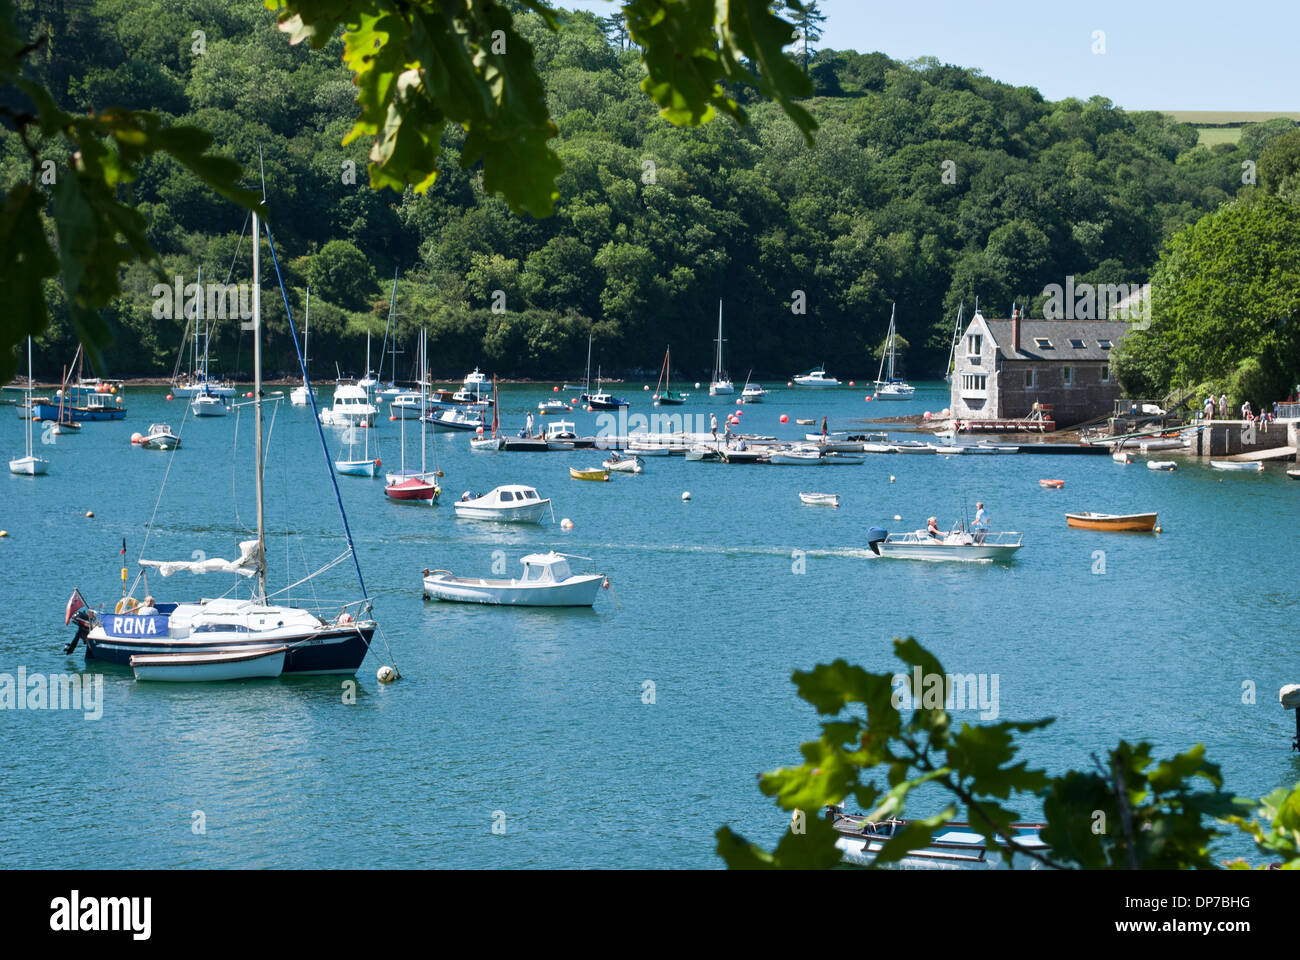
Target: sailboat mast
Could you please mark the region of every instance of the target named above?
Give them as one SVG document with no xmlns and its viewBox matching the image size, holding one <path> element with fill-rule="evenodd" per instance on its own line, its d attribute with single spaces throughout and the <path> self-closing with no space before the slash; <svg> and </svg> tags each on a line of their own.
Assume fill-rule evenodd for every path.
<svg viewBox="0 0 1300 960">
<path fill-rule="evenodd" d="M 305 371 L 309 362 L 309 354 L 310 316 L 309 312 L 310 308 L 310 287 L 308 286 L 306 290 L 305 319 L 304 341 L 303 352 L 303 366 Z M 303 384 L 305 388 L 307 385 L 307 378 L 304 372 Z"/>
<path fill-rule="evenodd" d="M 421 358 L 420 369 L 420 410 L 424 410 L 426 403 L 427 357 L 427 329 L 421 328 L 420 345 Z M 423 414 L 419 420 L 420 426 L 421 450 L 421 479 L 427 482 L 426 474 L 426 428 Z"/>
<path fill-rule="evenodd" d="M 260 229 L 258 216 L 255 211 L 252 215 L 253 257 L 253 317 L 252 324 L 255 374 L 254 389 L 254 412 L 256 443 L 255 470 L 256 474 L 257 532 L 258 547 L 257 564 L 258 600 L 264 603 L 266 598 L 265 522 L 264 511 L 264 462 L 262 414 L 262 362 L 260 288 Z"/>
<path fill-rule="evenodd" d="M 895 361 L 894 347 L 895 343 L 895 312 L 896 304 L 891 304 L 891 318 L 889 330 L 888 371 L 888 381 L 892 383 L 895 377 L 894 369 Z"/>
<path fill-rule="evenodd" d="M 722 321 L 723 303 L 720 298 L 719 305 L 718 332 L 717 343 L 717 353 L 715 363 L 715 367 L 713 380 L 718 383 L 722 369 Z"/>
<path fill-rule="evenodd" d="M 33 454 L 33 421 L 34 411 L 32 403 L 32 380 L 33 376 L 32 353 L 32 340 L 30 334 L 27 339 L 28 357 L 29 361 L 28 380 L 26 396 L 27 415 L 26 430 L 26 457 L 31 458 Z"/>
<path fill-rule="evenodd" d="M 589 342 L 585 378 L 584 394 L 590 395 L 590 364 L 592 349 L 592 335 L 589 331 Z"/>
</svg>

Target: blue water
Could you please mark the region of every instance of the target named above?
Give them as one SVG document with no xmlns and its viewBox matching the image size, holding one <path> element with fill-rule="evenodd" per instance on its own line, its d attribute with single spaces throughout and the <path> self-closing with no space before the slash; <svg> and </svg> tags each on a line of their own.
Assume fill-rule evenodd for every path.
<svg viewBox="0 0 1300 960">
<path fill-rule="evenodd" d="M 380 479 L 339 477 L 375 610 L 404 679 L 382 687 L 372 656 L 357 675 L 355 703 L 346 703 L 343 678 L 307 678 L 209 686 L 137 684 L 128 670 L 90 662 L 105 679 L 102 719 L 56 711 L 1 711 L 0 854 L 11 867 L 271 867 L 716 867 L 713 833 L 723 822 L 770 846 L 788 818 L 756 789 L 757 772 L 798 761 L 798 743 L 815 735 L 818 717 L 795 696 L 790 671 L 839 657 L 892 672 L 891 637 L 916 635 L 952 672 L 998 674 L 1000 719 L 1059 718 L 1054 726 L 1025 739 L 1025 758 L 1054 772 L 1081 767 L 1121 738 L 1154 740 L 1161 756 L 1202 741 L 1236 793 L 1258 796 L 1300 779 L 1300 761 L 1288 750 L 1294 719 L 1276 705 L 1277 687 L 1300 678 L 1293 646 L 1297 541 L 1287 528 L 1300 487 L 1274 465 L 1263 475 L 1218 475 L 1190 463 L 1171 475 L 1086 456 L 871 456 L 863 467 L 744 467 L 649 458 L 645 473 L 600 485 L 569 480 L 567 467 L 598 464 L 598 453 L 472 454 L 465 434 L 429 436 L 429 461 L 444 471 L 444 500 L 509 481 L 535 485 L 574 526 L 504 527 L 456 520 L 448 502 L 432 508 L 386 502 Z M 0 673 L 84 671 L 82 652 L 65 657 L 64 604 L 75 585 L 95 605 L 117 599 L 122 536 L 132 570 L 157 502 L 147 557 L 187 560 L 195 549 L 230 558 L 255 522 L 249 415 L 185 422 L 177 455 L 133 449 L 127 438 L 159 419 L 180 427 L 185 407 L 158 388 L 128 390 L 129 417 L 41 447 L 53 464 L 49 476 L 3 478 Z M 310 414 L 284 402 L 275 417 L 267 461 L 270 586 L 275 590 L 341 553 L 344 543 Z M 613 583 L 592 611 L 512 610 L 422 602 L 422 568 L 489 575 L 498 550 L 514 572 L 521 554 L 550 547 L 588 557 Z M 1026 545 L 1009 566 L 875 560 L 863 547 L 866 528 L 917 529 L 934 513 L 945 527 L 984 499 L 996 528 L 1023 531 Z M 799 437 L 795 418 L 830 416 L 832 430 L 858 418 L 946 407 L 945 387 L 935 383 L 907 403 L 864 404 L 861 390 L 778 391 L 743 414 L 747 431 Z M 1120 535 L 1067 530 L 1066 510 L 1159 511 L 1162 535 Z M 355 576 L 345 562 L 292 594 L 296 602 L 356 600 Z M 181 575 L 149 584 L 161 600 L 223 593 L 230 578 Z M 550 386 L 503 388 L 503 427 L 514 431 Z M 398 465 L 398 423 L 382 421 L 373 432 L 386 467 Z M 0 426 L 10 456 L 21 455 L 23 424 L 8 407 Z M 839 492 L 840 510 L 801 506 L 799 490 Z M 678 411 L 721 414 L 730 405 L 700 397 Z M 626 384 L 635 412 L 652 413 L 641 384 Z M 416 424 L 407 423 L 408 466 L 419 457 Z M 1064 490 L 1040 489 L 1039 477 L 1063 478 Z M 1242 704 L 1245 682 L 1256 685 L 1257 704 Z M 654 704 L 642 703 L 645 681 L 654 682 Z M 589 431 L 595 416 L 565 415 Z M 1012 806 L 1035 816 L 1032 799 Z"/>
</svg>

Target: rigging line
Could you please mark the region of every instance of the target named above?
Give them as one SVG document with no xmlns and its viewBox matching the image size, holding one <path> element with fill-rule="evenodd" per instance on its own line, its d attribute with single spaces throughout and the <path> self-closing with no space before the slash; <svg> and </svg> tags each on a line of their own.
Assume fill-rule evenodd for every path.
<svg viewBox="0 0 1300 960">
<path fill-rule="evenodd" d="M 315 577 L 326 572 L 336 566 L 350 556 L 351 550 L 341 553 L 322 567 L 303 578 L 287 586 L 281 590 L 268 594 L 267 599 L 278 596 L 283 593 L 287 593 L 292 588 L 311 581 Z"/>
<path fill-rule="evenodd" d="M 159 487 L 158 493 L 150 519 L 146 526 L 137 560 L 143 558 L 147 544 L 151 534 L 154 521 L 161 502 L 174 461 L 175 456 L 179 448 L 179 443 L 170 452 L 163 480 Z M 180 428 L 177 434 L 179 440 L 189 413 L 190 407 L 186 402 Z"/>
<path fill-rule="evenodd" d="M 397 666 L 392 653 L 391 647 L 385 633 L 380 625 L 376 622 L 376 626 L 382 638 L 390 660 L 399 680 L 401 676 L 400 670 Z M 367 649 L 369 653 L 373 645 L 368 644 Z"/>
<path fill-rule="evenodd" d="M 286 289 L 284 285 L 269 225 L 264 223 L 268 244 L 287 314 L 289 330 L 307 391 L 325 462 L 331 481 L 344 530 L 347 544 L 352 557 L 363 596 L 368 596 L 353 538 L 347 518 L 336 474 L 332 464 L 322 425 L 314 391 L 310 387 L 306 362 L 302 352 Z"/>
<path fill-rule="evenodd" d="M 314 608 L 319 609 L 320 605 L 319 599 L 315 590 L 314 583 L 314 578 L 308 578 L 308 582 L 311 587 Z M 298 543 L 303 564 L 303 569 L 306 570 L 310 569 L 302 544 L 301 538 L 298 538 Z"/>
</svg>

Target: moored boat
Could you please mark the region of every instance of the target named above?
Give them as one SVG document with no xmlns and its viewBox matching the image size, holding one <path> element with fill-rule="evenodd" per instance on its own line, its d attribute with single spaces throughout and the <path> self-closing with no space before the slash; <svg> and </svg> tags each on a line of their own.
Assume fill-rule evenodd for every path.
<svg viewBox="0 0 1300 960">
<path fill-rule="evenodd" d="M 139 449 L 160 450 L 165 451 L 179 448 L 181 440 L 172 430 L 168 424 L 162 423 L 151 424 L 148 431 L 138 442 Z"/>
<path fill-rule="evenodd" d="M 606 470 L 634 474 L 642 473 L 644 469 L 644 460 L 638 456 L 632 456 L 624 457 L 615 452 L 602 465 Z"/>
<path fill-rule="evenodd" d="M 1175 470 L 1177 466 L 1176 461 L 1169 461 L 1149 460 L 1146 467 L 1150 470 L 1170 472 Z"/>
<path fill-rule="evenodd" d="M 278 678 L 283 672 L 288 645 L 279 645 L 245 650 L 195 654 L 183 653 L 140 654 L 131 656 L 129 662 L 137 681 L 194 682 L 216 682 L 260 678 Z"/>
<path fill-rule="evenodd" d="M 603 467 L 597 468 L 578 468 L 570 467 L 569 471 L 571 478 L 580 480 L 593 481 L 609 481 L 610 477 L 609 471 Z"/>
<path fill-rule="evenodd" d="M 837 387 L 841 385 L 839 380 L 827 375 L 823 367 L 816 367 L 809 371 L 792 378 L 792 382 L 796 385 L 804 387 Z"/>
<path fill-rule="evenodd" d="M 458 518 L 503 522 L 516 522 L 525 523 L 540 522 L 552 501 L 540 497 L 534 488 L 524 485 L 513 484 L 499 486 L 485 494 L 477 497 L 467 492 L 453 505 Z"/>
<path fill-rule="evenodd" d="M 1127 531 L 1148 532 L 1156 528 L 1157 512 L 1121 515 L 1092 512 L 1066 513 L 1067 525 L 1072 528 L 1108 531 Z"/>
<path fill-rule="evenodd" d="M 926 530 L 892 534 L 882 528 L 874 527 L 868 530 L 868 546 L 877 556 L 932 561 L 982 561 L 1009 560 L 1022 545 L 1022 533 L 1011 531 L 981 534 L 966 531 L 959 521 L 948 534 L 938 537 L 930 536 Z"/>
<path fill-rule="evenodd" d="M 1039 482 L 1041 487 L 1053 489 L 1059 489 L 1064 487 L 1066 481 L 1059 479 L 1040 479 Z"/>
<path fill-rule="evenodd" d="M 723 346 L 724 340 L 722 336 L 722 302 L 720 299 L 719 304 L 717 347 L 714 370 L 709 389 L 710 396 L 730 395 L 734 393 L 734 385 L 725 371 L 723 360 Z"/>
<path fill-rule="evenodd" d="M 592 607 L 600 589 L 606 582 L 604 574 L 573 574 L 566 555 L 552 551 L 544 554 L 531 554 L 521 558 L 525 573 L 519 579 L 494 579 L 458 577 L 446 570 L 424 570 L 423 575 L 423 594 L 425 599 L 500 605 L 558 607 Z"/>
<path fill-rule="evenodd" d="M 826 461 L 821 451 L 813 447 L 797 446 L 789 448 L 772 450 L 768 458 L 770 463 L 778 465 L 821 465 Z"/>
<path fill-rule="evenodd" d="M 801 502 L 808 505 L 839 507 L 839 497 L 837 494 L 817 492 L 800 492 L 799 495 Z"/>
<path fill-rule="evenodd" d="M 1045 866 L 1031 855 L 1045 856 L 1049 850 L 1041 835 L 1044 823 L 1011 823 L 1006 827 L 1012 843 L 1012 856 L 1009 863 L 999 850 L 990 851 L 984 836 L 965 822 L 951 821 L 935 829 L 928 845 L 910 851 L 901 859 L 881 866 L 896 869 L 1038 869 Z M 858 866 L 872 866 L 884 845 L 908 826 L 909 821 L 900 819 L 870 820 L 866 816 L 845 814 L 841 808 L 829 808 L 832 826 L 839 835 L 835 845 L 842 853 L 843 863 Z"/>
<path fill-rule="evenodd" d="M 1259 461 L 1221 461 L 1211 460 L 1210 465 L 1212 469 L 1224 471 L 1249 472 L 1263 472 L 1265 468 L 1263 462 Z"/>
<path fill-rule="evenodd" d="M 33 434 L 33 422 L 31 416 L 26 416 L 25 421 L 25 456 L 8 461 L 11 474 L 27 476 L 37 476 L 47 474 L 49 461 L 34 455 Z M 29 366 L 25 400 L 27 408 L 31 410 L 32 398 L 31 394 L 32 382 L 32 341 L 30 335 L 27 339 Z"/>
</svg>

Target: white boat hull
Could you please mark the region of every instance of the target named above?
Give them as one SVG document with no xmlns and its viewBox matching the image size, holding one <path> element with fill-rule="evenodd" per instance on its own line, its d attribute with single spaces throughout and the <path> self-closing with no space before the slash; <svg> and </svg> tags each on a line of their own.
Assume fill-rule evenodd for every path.
<svg viewBox="0 0 1300 960">
<path fill-rule="evenodd" d="M 1263 472 L 1264 468 L 1264 464 L 1259 461 L 1218 461 L 1210 460 L 1210 466 L 1214 469 L 1224 471 L 1249 472 Z"/>
<path fill-rule="evenodd" d="M 33 456 L 29 456 L 9 461 L 10 472 L 17 475 L 34 476 L 47 474 L 49 461 Z"/>
<path fill-rule="evenodd" d="M 137 681 L 191 682 L 214 682 L 261 678 L 276 678 L 282 675 L 288 646 L 279 646 L 258 650 L 219 653 L 193 654 L 185 653 L 131 656 L 130 663 Z"/>
<path fill-rule="evenodd" d="M 533 523 L 540 522 L 550 504 L 549 499 L 525 503 L 518 506 L 475 507 L 472 503 L 458 502 L 454 504 L 456 516 L 461 519 L 479 520 L 512 523 Z"/>
<path fill-rule="evenodd" d="M 446 601 L 518 606 L 570 607 L 593 606 L 604 578 L 602 574 L 574 576 L 560 583 L 529 584 L 521 581 L 460 578 L 442 574 L 433 574 L 424 578 L 424 595 L 426 599 L 437 599 Z"/>
</svg>

